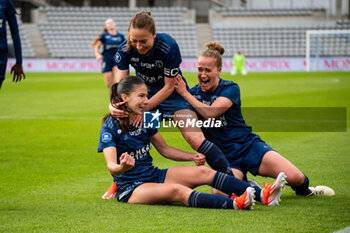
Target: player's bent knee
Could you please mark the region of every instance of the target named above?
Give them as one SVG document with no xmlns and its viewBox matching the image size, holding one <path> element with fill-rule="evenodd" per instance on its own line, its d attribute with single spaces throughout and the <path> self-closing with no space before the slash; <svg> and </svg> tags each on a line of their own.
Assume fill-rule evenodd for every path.
<svg viewBox="0 0 350 233">
<path fill-rule="evenodd" d="M 186 140 L 194 150 L 198 150 L 198 149 L 203 142 L 204 140 L 204 138 L 198 137 L 196 135 L 192 134 L 188 135 L 184 135 L 184 136 Z"/>
<path fill-rule="evenodd" d="M 212 181 L 215 175 L 216 171 L 205 166 L 196 166 L 198 167 L 194 167 L 195 171 L 193 174 L 194 177 L 196 177 L 196 182 L 193 183 L 197 185 L 207 184 L 209 185 Z"/>
<path fill-rule="evenodd" d="M 216 171 L 205 166 L 197 166 L 196 169 L 198 169 L 199 172 L 198 172 L 201 177 L 210 177 L 215 175 Z"/>
<path fill-rule="evenodd" d="M 178 201 L 182 202 L 183 200 L 187 200 L 186 198 L 188 195 L 188 188 L 180 184 L 171 184 L 173 185 L 169 186 L 168 192 L 171 196 L 173 200 L 174 201 Z"/>
<path fill-rule="evenodd" d="M 168 193 L 172 195 L 176 195 L 182 191 L 182 185 L 178 184 L 172 184 L 170 185 L 169 185 L 166 191 Z"/>
<path fill-rule="evenodd" d="M 290 185 L 294 186 L 296 185 L 300 185 L 304 183 L 305 178 L 304 174 L 298 171 L 299 172 L 294 172 L 290 174 L 287 175 L 287 181 Z"/>
</svg>

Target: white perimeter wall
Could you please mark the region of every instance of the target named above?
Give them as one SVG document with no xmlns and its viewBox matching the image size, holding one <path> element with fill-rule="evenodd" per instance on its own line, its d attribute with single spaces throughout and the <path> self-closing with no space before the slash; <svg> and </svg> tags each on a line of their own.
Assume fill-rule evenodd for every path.
<svg viewBox="0 0 350 233">
<path fill-rule="evenodd" d="M 101 72 L 101 64 L 94 59 L 23 59 L 23 68 L 25 72 Z M 305 58 L 246 58 L 246 68 L 248 72 L 294 72 L 305 71 Z M 318 71 L 350 71 L 350 57 L 339 57 L 335 58 L 318 58 Z M 187 72 L 196 72 L 197 62 L 197 58 L 184 58 L 181 67 L 182 71 Z M 223 58 L 223 72 L 229 72 L 232 67 L 231 58 Z M 7 66 L 7 70 L 9 73 L 11 67 L 15 64 L 15 59 L 9 59 Z M 311 68 L 314 67 L 311 61 Z"/>
</svg>

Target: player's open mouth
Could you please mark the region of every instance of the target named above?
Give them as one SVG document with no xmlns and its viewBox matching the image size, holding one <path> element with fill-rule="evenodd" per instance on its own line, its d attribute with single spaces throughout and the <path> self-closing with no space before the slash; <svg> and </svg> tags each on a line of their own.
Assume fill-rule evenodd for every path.
<svg viewBox="0 0 350 233">
<path fill-rule="evenodd" d="M 208 79 L 201 79 L 201 83 L 205 84 L 209 83 L 210 80 Z"/>
</svg>

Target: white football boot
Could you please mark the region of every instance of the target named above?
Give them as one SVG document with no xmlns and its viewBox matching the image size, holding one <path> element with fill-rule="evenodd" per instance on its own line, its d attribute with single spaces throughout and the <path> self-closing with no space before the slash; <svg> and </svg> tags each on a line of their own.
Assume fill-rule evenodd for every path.
<svg viewBox="0 0 350 233">
<path fill-rule="evenodd" d="M 331 188 L 326 186 L 317 186 L 313 187 L 309 187 L 309 189 L 310 189 L 312 193 L 311 192 L 310 196 L 312 195 L 329 196 L 333 196 L 335 195 L 335 191 Z"/>
</svg>

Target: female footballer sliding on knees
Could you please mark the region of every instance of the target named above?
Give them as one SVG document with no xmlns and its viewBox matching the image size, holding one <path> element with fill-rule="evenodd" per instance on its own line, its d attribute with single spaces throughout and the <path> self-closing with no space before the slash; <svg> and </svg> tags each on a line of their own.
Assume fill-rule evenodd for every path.
<svg viewBox="0 0 350 233">
<path fill-rule="evenodd" d="M 175 90 L 175 78 L 178 74 L 182 77 L 181 71 L 179 67 L 182 60 L 178 45 L 172 37 L 164 33 L 157 33 L 154 22 L 150 12 L 144 11 L 139 11 L 132 19 L 129 25 L 127 39 L 120 47 L 115 57 L 118 66 L 117 79 L 117 83 L 129 74 L 129 64 L 136 70 L 136 76 L 143 80 L 147 84 L 149 95 L 149 101 L 143 110 L 148 111 L 158 109 L 163 115 L 172 116 L 172 121 L 181 121 L 197 119 L 197 116 L 193 109 Z M 228 162 L 221 150 L 214 144 L 210 141 L 206 140 L 200 128 L 196 127 L 179 127 L 182 134 L 185 139 L 191 146 L 196 151 L 204 155 L 208 163 L 213 169 L 234 176 Z M 113 116 L 117 118 L 127 117 L 127 113 L 115 108 L 110 105 L 110 111 Z M 108 199 L 114 196 L 116 187 L 114 183 L 102 197 Z"/>
<path fill-rule="evenodd" d="M 252 209 L 255 200 L 260 201 L 266 205 L 278 205 L 285 177 L 284 173 L 280 173 L 275 182 L 262 189 L 224 173 L 213 170 L 205 166 L 179 166 L 166 169 L 159 169 L 152 164 L 152 158 L 149 152 L 152 143 L 159 153 L 165 157 L 177 161 L 195 161 L 199 164 L 205 160 L 203 154 L 186 152 L 168 145 L 156 129 L 136 128 L 133 124 L 135 117 L 143 112 L 149 100 L 147 87 L 143 81 L 135 76 L 128 76 L 112 86 L 110 99 L 111 105 L 122 109 L 129 114 L 124 118 L 117 119 L 108 114 L 104 119 L 104 123 L 101 129 L 98 150 L 104 154 L 107 167 L 118 187 L 117 201 L 139 204 L 162 204 L 170 202 L 178 202 L 190 207 L 205 208 L 244 209 Z M 192 189 L 201 185 L 209 185 L 229 195 L 229 197 L 219 195 L 196 192 Z M 125 101 L 124 105 L 117 104 Z"/>
</svg>

